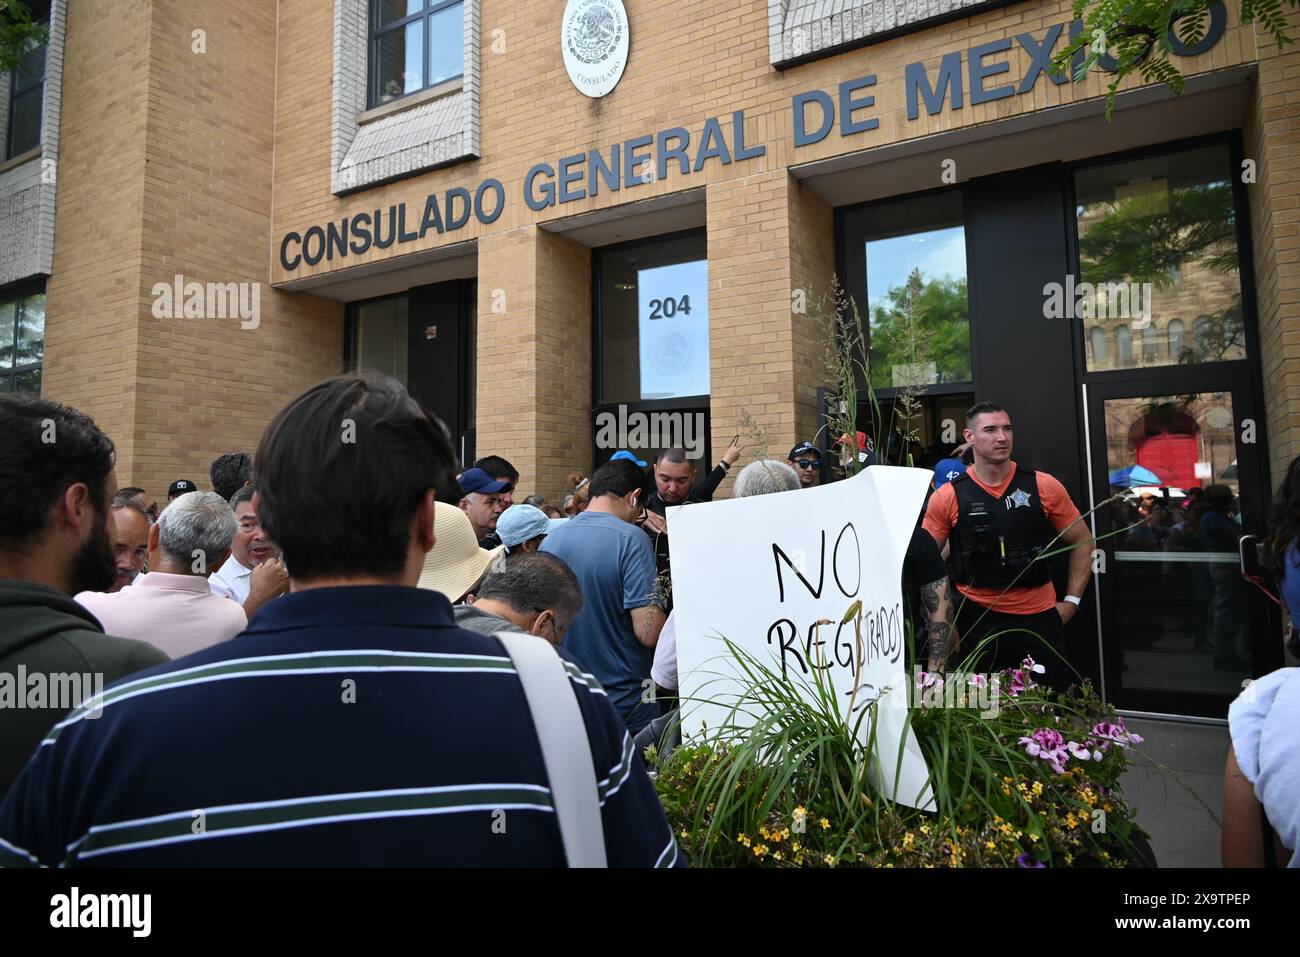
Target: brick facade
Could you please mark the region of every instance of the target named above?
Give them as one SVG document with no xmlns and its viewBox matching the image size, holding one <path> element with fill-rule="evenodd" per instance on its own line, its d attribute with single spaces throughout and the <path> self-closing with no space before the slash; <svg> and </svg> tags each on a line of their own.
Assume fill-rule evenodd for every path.
<svg viewBox="0 0 1300 957">
<path fill-rule="evenodd" d="M 909 119 L 904 68 L 921 61 L 932 79 L 943 56 L 958 52 L 969 96 L 968 49 L 981 43 L 1009 41 L 984 62 L 1010 66 L 987 83 L 1018 83 L 1032 60 L 1017 36 L 1040 37 L 1071 18 L 1067 0 L 1011 4 L 781 71 L 772 68 L 771 3 L 625 0 L 633 39 L 626 72 L 612 94 L 593 101 L 573 89 L 562 66 L 558 7 L 482 0 L 477 6 L 478 157 L 340 196 L 337 165 L 344 153 L 334 97 L 337 5 L 310 0 L 232 0 L 219 8 L 193 0 L 84 0 L 69 12 L 63 84 L 58 232 L 47 310 L 46 394 L 89 410 L 119 442 L 121 479 L 158 491 L 179 475 L 206 482 L 206 464 L 217 452 L 250 448 L 283 400 L 341 367 L 344 303 L 284 288 L 308 277 L 345 283 L 367 268 L 463 242 L 477 245 L 476 429 L 478 454 L 503 453 L 525 473 L 524 490 L 559 497 L 565 472 L 591 464 L 591 248 L 555 232 L 569 220 L 702 189 L 708 211 L 713 449 L 717 456 L 748 412 L 777 456 L 815 431 L 815 389 L 825 383 L 822 335 L 815 312 L 792 309 L 792 290 L 807 289 L 809 307 L 830 287 L 836 255 L 832 206 L 801 177 L 810 163 L 882 156 L 901 144 L 960 144 L 996 122 L 1029 124 L 1061 107 L 1099 108 L 1107 77 L 1057 85 L 1041 75 L 1030 92 Z M 1233 8 L 1226 34 L 1210 52 L 1176 61 L 1191 83 L 1254 68 L 1244 137 L 1260 179 L 1250 190 L 1264 379 L 1275 473 L 1300 446 L 1300 332 L 1292 331 L 1298 284 L 1293 142 L 1297 107 L 1289 88 L 1300 54 L 1278 52 L 1239 23 Z M 716 116 L 733 151 L 732 113 L 743 109 L 745 141 L 764 155 L 682 172 L 671 162 L 664 176 L 534 212 L 522 200 L 529 167 L 680 125 L 697 145 L 708 118 Z M 284 235 L 403 203 L 417 220 L 427 198 L 491 179 L 500 180 L 507 200 L 499 218 L 410 242 L 285 269 L 279 258 Z M 151 289 L 178 274 L 200 282 L 262 282 L 259 328 L 241 329 L 238 322 L 153 318 Z M 868 74 L 879 127 L 795 146 L 791 97 Z M 195 29 L 206 30 L 206 54 L 191 51 Z M 1015 148 L 1006 148 L 993 161 L 1016 169 Z M 892 193 L 873 182 L 872 198 Z"/>
</svg>

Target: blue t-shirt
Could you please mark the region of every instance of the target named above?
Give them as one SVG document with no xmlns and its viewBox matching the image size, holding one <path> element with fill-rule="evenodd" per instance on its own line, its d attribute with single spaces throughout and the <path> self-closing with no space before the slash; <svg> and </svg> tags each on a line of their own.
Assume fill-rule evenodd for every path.
<svg viewBox="0 0 1300 957">
<path fill-rule="evenodd" d="M 585 511 L 548 534 L 540 549 L 565 560 L 581 584 L 585 604 L 566 635 L 564 646 L 600 683 L 633 734 L 659 713 L 657 707 L 644 701 L 654 650 L 641 644 L 634 632 L 629 611 L 648 605 L 657 572 L 653 550 L 644 531 L 607 513 Z"/>
</svg>

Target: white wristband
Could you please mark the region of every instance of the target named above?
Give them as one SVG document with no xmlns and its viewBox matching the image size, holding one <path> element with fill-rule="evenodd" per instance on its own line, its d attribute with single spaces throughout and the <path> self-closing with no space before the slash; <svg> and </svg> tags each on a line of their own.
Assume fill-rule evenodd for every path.
<svg viewBox="0 0 1300 957">
<path fill-rule="evenodd" d="M 1068 595 L 1064 597 L 1063 601 L 1073 604 L 1077 607 L 1081 604 L 1081 597 L 1072 595 Z"/>
</svg>

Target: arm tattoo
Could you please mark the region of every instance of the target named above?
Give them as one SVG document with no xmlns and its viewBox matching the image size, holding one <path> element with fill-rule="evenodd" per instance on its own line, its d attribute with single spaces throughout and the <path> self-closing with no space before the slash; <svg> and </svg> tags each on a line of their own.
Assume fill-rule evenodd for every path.
<svg viewBox="0 0 1300 957">
<path fill-rule="evenodd" d="M 929 616 L 933 618 L 938 610 L 941 599 L 945 597 L 947 582 L 946 577 L 921 586 L 920 593 L 922 601 Z"/>
<path fill-rule="evenodd" d="M 929 626 L 928 635 L 928 654 L 930 659 L 942 661 L 946 658 L 951 627 L 949 623 L 942 621 L 932 621 Z"/>
</svg>

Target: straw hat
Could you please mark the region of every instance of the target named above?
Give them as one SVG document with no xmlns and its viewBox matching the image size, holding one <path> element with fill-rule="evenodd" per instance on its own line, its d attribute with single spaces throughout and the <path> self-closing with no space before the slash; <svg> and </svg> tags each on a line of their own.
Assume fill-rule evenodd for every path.
<svg viewBox="0 0 1300 957">
<path fill-rule="evenodd" d="M 439 592 L 455 604 L 480 578 L 494 557 L 502 551 L 501 547 L 491 550 L 480 548 L 472 525 L 468 517 L 458 506 L 435 501 L 434 546 L 427 554 L 417 586 Z"/>
</svg>

